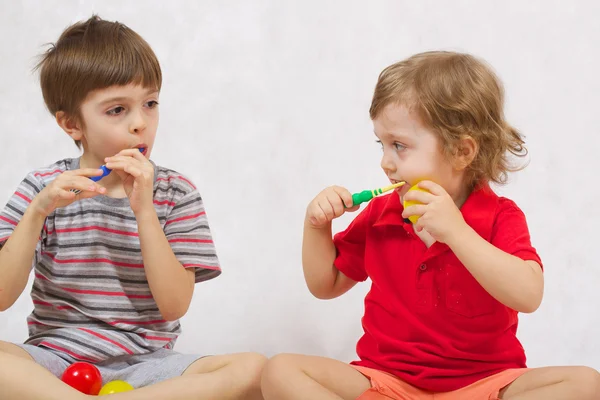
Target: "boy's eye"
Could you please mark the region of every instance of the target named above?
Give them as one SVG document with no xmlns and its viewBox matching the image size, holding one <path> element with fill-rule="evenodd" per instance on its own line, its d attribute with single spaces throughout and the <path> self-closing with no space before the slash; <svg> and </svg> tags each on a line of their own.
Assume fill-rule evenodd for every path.
<svg viewBox="0 0 600 400">
<path fill-rule="evenodd" d="M 109 115 L 118 115 L 122 113 L 125 109 L 123 108 L 125 107 L 119 106 L 114 108 L 107 111 L 108 116 Z"/>
<path fill-rule="evenodd" d="M 151 108 L 151 109 L 156 107 L 159 103 L 157 101 L 151 100 L 153 101 L 150 101 L 146 103 L 147 107 Z"/>
<path fill-rule="evenodd" d="M 383 145 L 381 141 L 379 140 L 374 141 L 382 148 L 380 149 L 383 149 Z"/>
<path fill-rule="evenodd" d="M 396 150 L 401 151 L 399 150 L 404 150 L 406 147 L 402 144 L 398 143 L 394 143 L 394 145 L 396 149 Z"/>
</svg>

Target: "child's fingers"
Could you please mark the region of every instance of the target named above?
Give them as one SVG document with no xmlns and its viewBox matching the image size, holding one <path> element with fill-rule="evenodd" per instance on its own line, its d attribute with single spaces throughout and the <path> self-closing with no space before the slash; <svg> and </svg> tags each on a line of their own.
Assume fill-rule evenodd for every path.
<svg viewBox="0 0 600 400">
<path fill-rule="evenodd" d="M 63 175 L 68 176 L 68 175 L 83 176 L 89 177 L 98 176 L 102 175 L 103 171 L 101 169 L 97 168 L 83 168 L 85 169 L 80 169 L 69 171 L 64 172 Z"/>
<path fill-rule="evenodd" d="M 330 205 L 332 209 L 334 214 L 333 217 L 337 217 L 341 216 L 344 212 L 344 205 L 341 198 L 336 194 L 331 194 L 327 196 L 326 197 L 326 198 Z"/>
<path fill-rule="evenodd" d="M 131 175 L 135 178 L 139 177 L 142 175 L 142 171 L 138 168 L 137 167 L 130 164 L 124 167 L 124 171 Z"/>
<path fill-rule="evenodd" d="M 344 210 L 347 212 L 354 212 L 360 209 L 360 205 L 355 205 L 357 206 L 353 206 L 349 208 L 347 208 Z"/>
<path fill-rule="evenodd" d="M 92 195 L 103 194 L 107 191 L 105 188 L 99 184 L 91 180 L 87 177 L 81 176 L 76 176 L 71 178 L 60 180 L 62 181 L 55 183 L 60 190 L 64 190 L 72 192 L 76 194 L 85 193 L 95 193 Z M 90 195 L 85 197 L 91 197 Z"/>
<path fill-rule="evenodd" d="M 78 193 L 60 188 L 56 190 L 55 195 L 58 199 L 63 200 L 71 200 L 75 199 Z"/>
<path fill-rule="evenodd" d="M 325 214 L 321 208 L 318 204 L 314 204 L 309 208 L 308 217 L 309 221 L 314 225 L 312 226 L 320 226 L 326 223 L 327 222 L 327 218 Z"/>
<path fill-rule="evenodd" d="M 351 207 L 353 206 L 353 202 L 352 195 L 348 190 L 342 187 L 340 187 L 334 186 L 333 189 L 338 195 L 342 200 L 344 205 L 347 207 Z"/>
<path fill-rule="evenodd" d="M 428 204 L 432 202 L 436 199 L 436 195 L 433 194 L 429 192 L 421 191 L 417 190 L 413 190 L 408 192 L 404 195 L 404 200 L 407 201 L 413 201 L 424 204 Z"/>
<path fill-rule="evenodd" d="M 421 216 L 426 213 L 427 207 L 428 206 L 421 204 L 416 204 L 418 205 L 413 205 L 408 207 L 403 211 L 402 216 L 404 218 L 408 218 L 411 216 Z"/>
<path fill-rule="evenodd" d="M 425 180 L 418 183 L 418 187 L 422 189 L 424 189 L 433 194 L 437 196 L 441 196 L 448 193 L 446 191 L 442 186 L 434 182 L 426 180 Z"/>
<path fill-rule="evenodd" d="M 119 170 L 124 171 L 126 166 L 131 164 L 130 163 L 130 162 L 120 160 L 122 161 L 110 161 L 106 163 L 106 167 L 112 170 Z"/>
<path fill-rule="evenodd" d="M 327 198 L 323 199 L 318 202 L 318 205 L 328 221 L 330 221 L 334 219 L 335 215 L 334 210 L 332 206 Z"/>
</svg>

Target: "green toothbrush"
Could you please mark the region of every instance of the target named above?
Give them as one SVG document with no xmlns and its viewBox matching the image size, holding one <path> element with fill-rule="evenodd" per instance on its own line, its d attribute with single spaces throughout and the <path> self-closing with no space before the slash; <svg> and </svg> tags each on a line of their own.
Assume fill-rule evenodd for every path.
<svg viewBox="0 0 600 400">
<path fill-rule="evenodd" d="M 381 188 L 373 190 L 365 190 L 361 192 L 352 194 L 352 198 L 353 202 L 353 206 L 369 201 L 375 197 L 381 194 L 389 191 L 404 185 L 407 182 L 398 182 L 398 183 Z"/>
</svg>

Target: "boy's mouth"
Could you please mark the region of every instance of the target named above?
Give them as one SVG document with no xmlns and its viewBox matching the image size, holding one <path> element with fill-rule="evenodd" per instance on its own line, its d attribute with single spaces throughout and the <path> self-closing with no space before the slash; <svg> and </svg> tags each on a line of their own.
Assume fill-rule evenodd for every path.
<svg viewBox="0 0 600 400">
<path fill-rule="evenodd" d="M 148 150 L 148 146 L 144 144 L 141 144 L 136 146 L 133 148 L 137 148 L 144 156 L 146 155 Z"/>
</svg>

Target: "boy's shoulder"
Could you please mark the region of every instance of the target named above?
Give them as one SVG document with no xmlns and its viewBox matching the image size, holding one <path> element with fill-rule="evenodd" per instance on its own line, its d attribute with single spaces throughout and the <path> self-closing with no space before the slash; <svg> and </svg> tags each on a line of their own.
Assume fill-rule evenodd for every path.
<svg viewBox="0 0 600 400">
<path fill-rule="evenodd" d="M 155 168 L 155 193 L 157 194 L 161 192 L 169 192 L 178 193 L 180 197 L 184 197 L 191 193 L 197 192 L 197 188 L 190 178 L 183 174 L 175 170 L 158 165 L 153 163 Z"/>
<path fill-rule="evenodd" d="M 56 178 L 60 174 L 66 171 L 71 169 L 71 166 L 76 159 L 70 158 L 66 158 L 57 161 L 49 165 L 41 167 L 35 169 L 30 171 L 24 181 L 32 181 L 29 183 L 35 184 L 36 187 L 40 187 L 42 188 L 46 186 Z"/>
</svg>

